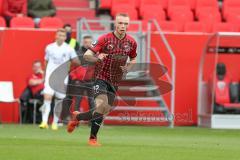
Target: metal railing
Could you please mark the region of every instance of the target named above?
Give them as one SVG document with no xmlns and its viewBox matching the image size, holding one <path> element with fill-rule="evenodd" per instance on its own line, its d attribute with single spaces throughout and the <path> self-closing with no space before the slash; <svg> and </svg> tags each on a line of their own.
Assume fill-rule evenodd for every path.
<svg viewBox="0 0 240 160">
<path fill-rule="evenodd" d="M 157 21 L 155 19 L 150 21 L 149 20 L 147 31 L 147 41 L 148 39 L 147 46 L 147 59 L 149 63 L 150 61 L 150 59 L 151 49 L 159 62 L 160 63 L 162 63 L 162 61 L 159 55 L 156 50 L 156 49 L 151 47 L 151 37 L 152 31 L 151 27 L 153 23 L 157 30 L 156 34 L 160 35 L 161 38 L 163 42 L 166 47 L 167 50 L 170 55 L 172 63 L 171 68 L 172 68 L 171 77 L 167 74 L 167 77 L 171 84 L 172 84 L 171 99 L 171 103 L 170 107 L 171 109 L 171 113 L 174 117 L 175 109 L 175 97 L 176 73 L 176 59 L 175 55 L 166 38 L 164 35 L 164 34 Z M 174 127 L 174 119 L 171 123 L 171 127 Z"/>
</svg>

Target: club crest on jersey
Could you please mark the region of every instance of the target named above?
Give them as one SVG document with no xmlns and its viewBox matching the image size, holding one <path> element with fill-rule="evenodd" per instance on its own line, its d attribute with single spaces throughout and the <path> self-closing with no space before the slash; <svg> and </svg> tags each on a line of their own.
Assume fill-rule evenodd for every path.
<svg viewBox="0 0 240 160">
<path fill-rule="evenodd" d="M 91 45 L 93 46 L 91 47 L 95 47 L 97 45 L 98 41 L 94 40 L 96 41 L 93 41 Z"/>
<path fill-rule="evenodd" d="M 124 43 L 123 48 L 125 52 L 129 52 L 131 48 L 129 45 L 130 44 L 125 44 Z"/>
<path fill-rule="evenodd" d="M 107 50 L 111 50 L 114 49 L 114 45 L 112 44 L 108 44 L 107 46 Z"/>
</svg>

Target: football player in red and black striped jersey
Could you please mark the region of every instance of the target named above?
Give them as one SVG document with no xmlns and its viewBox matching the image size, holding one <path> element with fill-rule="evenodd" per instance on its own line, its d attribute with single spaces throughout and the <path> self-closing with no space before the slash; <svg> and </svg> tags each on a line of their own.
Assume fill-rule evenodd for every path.
<svg viewBox="0 0 240 160">
<path fill-rule="evenodd" d="M 91 132 L 89 141 L 89 145 L 96 146 L 100 145 L 97 141 L 97 134 L 103 120 L 103 116 L 108 114 L 111 110 L 115 98 L 115 94 L 117 90 L 119 83 L 122 79 L 123 75 L 127 73 L 133 66 L 136 62 L 136 58 L 137 54 L 136 52 L 137 48 L 137 44 L 135 40 L 130 36 L 126 33 L 130 20 L 128 14 L 118 14 L 115 19 L 115 31 L 101 36 L 97 41 L 93 42 L 92 46 L 87 51 L 84 55 L 84 59 L 89 62 L 95 63 L 95 81 L 93 89 L 94 93 L 94 97 L 96 105 L 94 112 L 87 112 L 83 113 L 77 112 L 73 112 L 73 116 L 71 120 L 68 125 L 68 132 L 72 132 L 79 123 L 80 120 L 92 120 Z M 131 60 L 127 63 L 128 58 Z"/>
</svg>

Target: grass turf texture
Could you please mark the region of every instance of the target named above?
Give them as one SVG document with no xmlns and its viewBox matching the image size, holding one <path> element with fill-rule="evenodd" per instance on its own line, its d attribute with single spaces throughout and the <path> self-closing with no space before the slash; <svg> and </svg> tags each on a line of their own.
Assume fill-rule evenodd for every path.
<svg viewBox="0 0 240 160">
<path fill-rule="evenodd" d="M 215 159 L 220 160 L 233 160 L 240 159 L 240 131 L 236 130 L 215 130 L 192 127 L 177 127 L 173 129 L 161 127 L 148 127 L 136 126 L 132 127 L 128 126 L 104 126 L 100 132 L 99 139 L 103 146 L 101 147 L 95 148 L 87 146 L 87 141 L 89 133 L 89 128 L 86 126 L 81 126 L 72 134 L 68 134 L 63 126 L 59 131 L 45 130 L 40 130 L 37 126 L 27 125 L 0 125 L 0 160 L 83 160 L 164 160 L 211 160 Z"/>
</svg>

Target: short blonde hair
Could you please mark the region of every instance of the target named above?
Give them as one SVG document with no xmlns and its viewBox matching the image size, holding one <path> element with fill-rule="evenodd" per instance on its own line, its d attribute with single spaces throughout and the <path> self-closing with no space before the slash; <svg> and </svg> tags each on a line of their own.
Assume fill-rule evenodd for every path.
<svg viewBox="0 0 240 160">
<path fill-rule="evenodd" d="M 63 28 L 58 28 L 60 29 L 57 29 L 56 33 L 61 32 L 61 33 L 65 33 L 65 35 L 67 31 Z"/>
<path fill-rule="evenodd" d="M 118 18 L 119 16 L 124 17 L 128 17 L 129 19 L 129 15 L 126 13 L 119 13 L 115 16 L 115 20 L 117 16 Z"/>
</svg>

